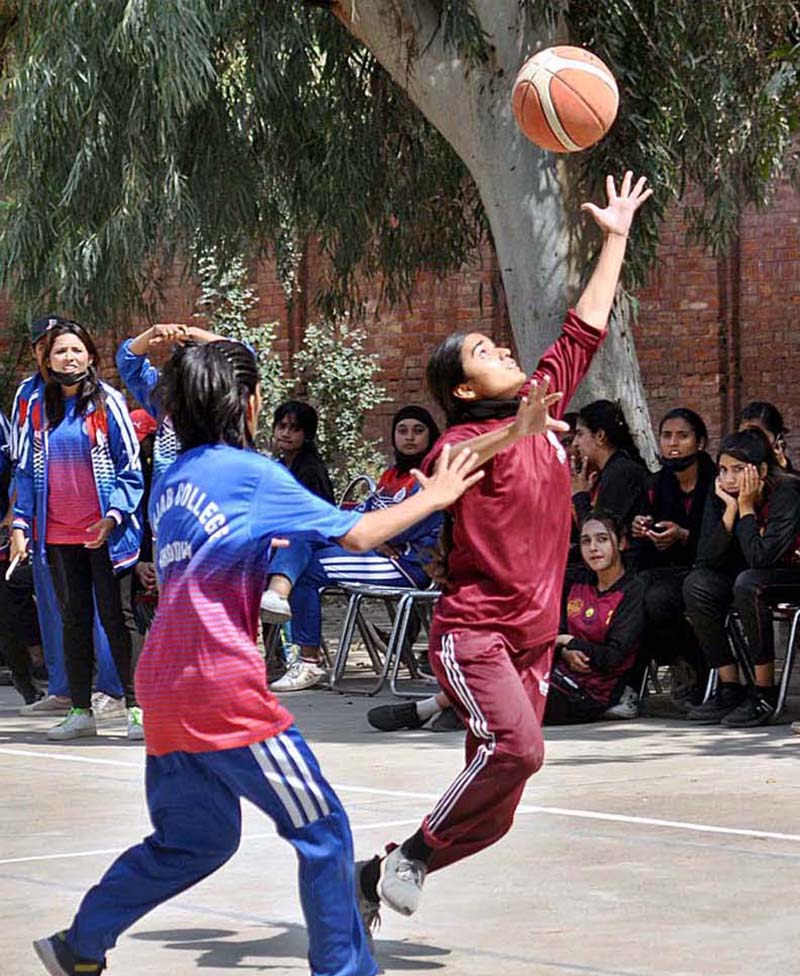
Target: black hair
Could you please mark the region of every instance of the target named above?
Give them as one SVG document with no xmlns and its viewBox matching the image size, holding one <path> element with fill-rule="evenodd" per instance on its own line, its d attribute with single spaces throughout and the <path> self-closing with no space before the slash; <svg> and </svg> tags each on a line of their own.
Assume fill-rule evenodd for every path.
<svg viewBox="0 0 800 976">
<path fill-rule="evenodd" d="M 578 412 L 567 412 L 562 415 L 561 420 L 568 424 L 571 432 L 574 432 L 578 418 Z"/>
<path fill-rule="evenodd" d="M 429 391 L 446 416 L 449 425 L 459 418 L 461 403 L 453 392 L 455 387 L 465 382 L 467 378 L 463 368 L 462 357 L 464 342 L 469 333 L 459 332 L 449 336 L 435 348 L 428 362 L 426 370 L 426 381 Z"/>
<path fill-rule="evenodd" d="M 607 510 L 601 509 L 595 509 L 590 511 L 580 520 L 580 531 L 590 521 L 599 521 L 614 534 L 620 546 L 627 535 L 626 527 L 622 520 L 615 514 Z"/>
<path fill-rule="evenodd" d="M 634 441 L 623 412 L 619 405 L 608 400 L 602 399 L 588 404 L 581 409 L 578 414 L 578 421 L 593 433 L 604 431 L 609 444 L 616 449 L 625 451 L 633 461 L 645 466 L 644 462 Z"/>
<path fill-rule="evenodd" d="M 717 457 L 717 464 L 723 454 L 730 456 L 744 463 L 751 464 L 757 467 L 765 463 L 768 468 L 768 476 L 780 470 L 774 451 L 767 437 L 760 428 L 749 428 L 728 435 L 724 438 L 720 445 Z"/>
<path fill-rule="evenodd" d="M 248 401 L 257 389 L 259 378 L 256 360 L 252 352 L 242 343 L 228 340 L 219 340 L 205 344 L 188 343 L 176 348 L 163 370 L 157 386 L 158 400 L 169 417 L 184 450 L 206 444 L 226 444 L 236 447 L 252 447 L 252 438 L 247 423 Z"/>
<path fill-rule="evenodd" d="M 783 417 L 779 410 L 772 403 L 765 401 L 751 401 L 741 411 L 737 422 L 737 426 L 749 421 L 757 422 L 773 435 L 776 439 L 786 433 Z"/>
<path fill-rule="evenodd" d="M 305 436 L 306 443 L 315 441 L 319 420 L 316 410 L 308 403 L 297 400 L 289 400 L 278 406 L 273 415 L 273 429 L 283 420 L 288 417 L 292 417 Z"/>
<path fill-rule="evenodd" d="M 677 407 L 668 411 L 661 419 L 658 430 L 660 437 L 664 424 L 668 421 L 674 419 L 680 419 L 685 421 L 692 429 L 698 442 L 704 442 L 707 446 L 708 442 L 708 433 L 706 425 L 702 417 L 697 413 L 689 408 L 681 407 Z"/>
<path fill-rule="evenodd" d="M 97 411 L 105 410 L 105 395 L 101 385 L 99 371 L 99 357 L 95 343 L 89 333 L 80 323 L 69 320 L 62 320 L 46 332 L 45 363 L 47 362 L 56 339 L 61 335 L 74 334 L 84 345 L 93 361 L 88 368 L 86 377 L 79 386 L 76 404 L 76 412 L 83 416 L 92 404 Z M 45 411 L 49 426 L 57 427 L 64 418 L 64 396 L 62 387 L 52 379 L 48 379 L 45 389 Z"/>
</svg>

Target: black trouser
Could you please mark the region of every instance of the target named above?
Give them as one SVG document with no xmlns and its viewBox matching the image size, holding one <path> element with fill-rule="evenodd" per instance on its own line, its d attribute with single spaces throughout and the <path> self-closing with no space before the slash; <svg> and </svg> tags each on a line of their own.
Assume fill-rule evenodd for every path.
<svg viewBox="0 0 800 976">
<path fill-rule="evenodd" d="M 47 553 L 55 591 L 61 607 L 65 664 L 73 707 L 90 708 L 94 654 L 93 635 L 94 599 L 96 599 L 98 616 L 106 633 L 115 665 L 125 693 L 125 701 L 128 706 L 136 704 L 131 671 L 131 640 L 122 607 L 119 577 L 115 575 L 106 545 L 99 549 L 88 549 L 81 545 L 47 545 Z"/>
<path fill-rule="evenodd" d="M 22 694 L 33 689 L 30 659 L 27 648 L 41 643 L 34 599 L 32 568 L 30 564 L 18 565 L 10 580 L 4 578 L 9 564 L 3 560 L 0 564 L 0 638 L 3 654 L 11 671 L 14 684 Z"/>
<path fill-rule="evenodd" d="M 707 667 L 701 653 L 697 638 L 687 619 L 683 591 L 684 582 L 691 571 L 689 567 L 675 566 L 652 569 L 639 574 L 646 587 L 644 597 L 646 628 L 642 643 L 648 657 L 663 665 L 672 663 L 678 658 L 682 658 L 690 664 L 697 674 L 699 684 L 705 684 Z M 640 680 L 647 662 L 643 662 L 638 671 Z"/>
<path fill-rule="evenodd" d="M 566 674 L 556 664 L 551 671 L 549 688 L 543 720 L 544 725 L 559 725 L 585 723 L 598 720 L 608 708 L 612 702 L 601 703 L 584 691 L 574 679 Z"/>
<path fill-rule="evenodd" d="M 774 644 L 772 608 L 779 603 L 797 599 L 800 594 L 800 568 L 774 567 L 768 569 L 746 570 L 735 576 L 724 572 L 697 568 L 686 579 L 683 590 L 687 613 L 700 643 L 701 650 L 709 667 L 718 668 L 734 664 L 735 660 L 725 628 L 726 616 L 733 607 L 738 611 L 747 641 L 747 655 L 753 664 L 768 664 L 774 660 Z"/>
</svg>

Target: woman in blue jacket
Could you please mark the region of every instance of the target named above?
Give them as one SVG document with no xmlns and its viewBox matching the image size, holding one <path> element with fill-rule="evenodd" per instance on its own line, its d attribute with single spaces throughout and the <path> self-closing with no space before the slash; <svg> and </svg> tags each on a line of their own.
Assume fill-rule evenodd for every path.
<svg viewBox="0 0 800 976">
<path fill-rule="evenodd" d="M 29 537 L 48 560 L 62 613 L 64 650 L 72 707 L 64 720 L 48 731 L 48 739 L 67 739 L 97 734 L 91 707 L 92 676 L 94 659 L 92 629 L 93 593 L 123 688 L 128 712 L 128 733 L 131 738 L 142 738 L 141 713 L 136 704 L 130 673 L 131 645 L 122 610 L 118 575 L 131 570 L 138 557 L 141 529 L 136 513 L 144 490 L 137 441 L 123 396 L 99 379 L 97 350 L 88 332 L 76 322 L 63 322 L 48 332 L 45 360 L 48 382 L 29 401 L 29 421 L 16 475 L 17 497 L 13 527 L 11 556 L 26 556 Z"/>
</svg>

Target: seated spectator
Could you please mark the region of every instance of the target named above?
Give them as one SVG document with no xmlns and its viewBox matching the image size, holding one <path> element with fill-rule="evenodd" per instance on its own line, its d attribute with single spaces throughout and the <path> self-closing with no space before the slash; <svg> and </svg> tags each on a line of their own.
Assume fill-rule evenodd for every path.
<svg viewBox="0 0 800 976">
<path fill-rule="evenodd" d="M 319 453 L 316 442 L 318 423 L 317 411 L 309 404 L 295 399 L 280 405 L 274 413 L 273 428 L 273 453 L 288 469 L 298 481 L 314 494 L 334 504 L 334 491 L 328 471 Z"/>
<path fill-rule="evenodd" d="M 11 554 L 27 560 L 29 536 L 49 562 L 62 615 L 64 653 L 72 706 L 65 720 L 49 730 L 47 737 L 60 740 L 97 734 L 91 699 L 94 658 L 93 629 L 94 599 L 107 637 L 128 707 L 128 737 L 143 740 L 141 712 L 137 706 L 131 675 L 131 645 L 122 610 L 119 573 L 130 572 L 139 555 L 140 527 L 135 517 L 143 489 L 138 447 L 124 398 L 99 378 L 97 350 L 90 336 L 77 322 L 62 322 L 48 331 L 45 358 L 48 379 L 43 394 L 34 392 L 29 403 L 29 422 L 16 473 L 17 492 Z"/>
<path fill-rule="evenodd" d="M 580 544 L 584 567 L 583 575 L 573 579 L 564 591 L 561 632 L 555 640 L 555 658 L 550 677 L 550 685 L 544 717 L 544 724 L 568 724 L 595 721 L 603 717 L 634 718 L 638 715 L 638 703 L 635 693 L 627 685 L 628 675 L 636 660 L 644 627 L 643 585 L 634 575 L 626 573 L 622 558 L 625 536 L 620 521 L 609 513 L 589 512 L 581 525 Z"/>
<path fill-rule="evenodd" d="M 617 405 L 607 400 L 597 400 L 582 408 L 578 413 L 573 448 L 580 460 L 579 466 L 574 467 L 572 480 L 573 502 L 578 524 L 582 523 L 592 508 L 601 509 L 617 517 L 626 533 L 630 533 L 632 520 L 635 515 L 646 510 L 649 473 L 636 447 L 622 411 Z"/>
<path fill-rule="evenodd" d="M 271 686 L 277 692 L 302 690 L 318 683 L 325 674 L 320 666 L 321 614 L 318 589 L 345 581 L 371 583 L 395 587 L 413 588 L 428 586 L 429 579 L 424 568 L 436 543 L 443 516 L 437 513 L 373 551 L 359 554 L 346 551 L 336 544 L 310 544 L 294 541 L 290 547 L 276 551 L 271 564 L 270 592 L 289 598 L 292 620 L 292 646 L 289 650 L 287 673 Z M 358 507 L 362 512 L 383 509 L 401 502 L 418 491 L 419 487 L 412 469 L 419 466 L 439 435 L 438 427 L 429 412 L 421 407 L 410 405 L 397 412 L 392 421 L 392 439 L 396 463 L 382 474 L 374 493 Z"/>
<path fill-rule="evenodd" d="M 701 703 L 707 677 L 707 671 L 694 632 L 686 619 L 683 598 L 683 582 L 694 564 L 705 504 L 716 475 L 716 466 L 706 451 L 708 439 L 705 423 L 698 414 L 688 408 L 675 408 L 665 415 L 658 429 L 662 468 L 651 478 L 647 509 L 633 518 L 632 530 L 637 566 L 645 586 L 646 628 L 643 647 L 647 655 L 662 664 L 673 664 L 679 656 L 691 667 L 696 678 L 673 694 L 674 703 L 682 711 Z"/>
<path fill-rule="evenodd" d="M 545 724 L 564 724 L 595 721 L 610 713 L 608 717 L 636 718 L 639 706 L 627 687 L 627 676 L 635 661 L 644 625 L 643 586 L 634 575 L 626 574 L 621 551 L 624 536 L 618 520 L 608 514 L 590 512 L 580 528 L 580 542 L 584 571 L 566 587 L 563 596 L 561 631 L 555 642 L 555 655 L 544 717 Z M 451 711 L 447 695 L 440 693 L 427 699 L 379 706 L 370 710 L 367 717 L 373 727 L 382 731 L 420 728 L 433 719 L 432 727 Z M 459 723 L 450 723 L 446 731 L 456 729 Z"/>
<path fill-rule="evenodd" d="M 720 447 L 715 488 L 706 505 L 695 567 L 684 583 L 684 602 L 708 667 L 718 669 L 719 684 L 713 699 L 688 711 L 691 721 L 735 727 L 751 727 L 768 723 L 774 712 L 778 692 L 774 685 L 774 644 L 771 608 L 780 602 L 800 596 L 800 571 L 798 547 L 800 528 L 800 479 L 781 471 L 769 442 L 760 430 L 751 429 L 727 436 Z M 731 608 L 738 611 L 747 643 L 747 653 L 754 670 L 755 684 L 750 684 L 746 673 L 743 685 L 724 623 Z"/>
<path fill-rule="evenodd" d="M 737 426 L 740 431 L 753 428 L 761 430 L 769 440 L 779 465 L 784 471 L 793 472 L 793 466 L 786 453 L 785 433 L 787 433 L 782 414 L 774 405 L 766 401 L 752 401 L 743 408 L 740 413 Z"/>
</svg>

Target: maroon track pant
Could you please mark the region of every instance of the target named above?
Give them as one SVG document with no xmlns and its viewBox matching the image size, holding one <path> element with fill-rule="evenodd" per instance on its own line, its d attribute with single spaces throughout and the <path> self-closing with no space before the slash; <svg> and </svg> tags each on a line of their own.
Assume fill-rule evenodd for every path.
<svg viewBox="0 0 800 976">
<path fill-rule="evenodd" d="M 458 714 L 468 726 L 466 741 L 466 765 L 423 822 L 424 841 L 435 850 L 429 862 L 429 871 L 437 870 L 493 844 L 508 832 L 527 780 L 540 768 L 545 757 L 541 727 L 553 654 L 552 642 L 518 653 L 501 634 L 489 632 L 455 631 L 431 634 L 429 658 L 435 674 Z"/>
</svg>

